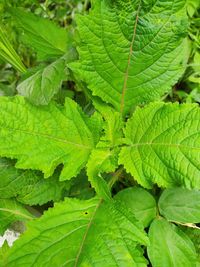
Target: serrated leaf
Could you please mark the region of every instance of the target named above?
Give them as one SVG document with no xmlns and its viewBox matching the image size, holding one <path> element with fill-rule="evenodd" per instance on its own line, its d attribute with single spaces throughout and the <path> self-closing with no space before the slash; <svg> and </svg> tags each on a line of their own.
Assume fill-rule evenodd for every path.
<svg viewBox="0 0 200 267">
<path fill-rule="evenodd" d="M 1 198 L 16 198 L 20 202 L 24 204 L 33 205 L 41 205 L 48 202 L 52 200 L 54 201 L 58 201 L 64 197 L 64 193 L 67 186 L 67 182 L 58 182 L 59 172 L 56 172 L 53 176 L 48 179 L 44 179 L 43 175 L 39 172 L 29 170 L 25 170 L 15 169 L 13 161 L 5 158 L 0 158 L 0 194 Z"/>
<path fill-rule="evenodd" d="M 19 203 L 13 199 L 0 199 L 0 234 L 1 236 L 4 232 L 13 222 L 18 221 L 28 221 L 33 219 L 34 217 Z"/>
<path fill-rule="evenodd" d="M 158 204 L 160 213 L 168 220 L 183 223 L 199 223 L 200 221 L 200 192 L 196 190 L 190 190 L 182 188 L 174 188 L 172 189 L 168 189 L 163 192 L 159 200 Z"/>
<path fill-rule="evenodd" d="M 7 11 L 9 11 L 14 21 L 16 27 L 20 29 L 21 33 L 23 29 L 23 35 L 21 35 L 21 38 L 25 43 L 36 51 L 40 60 L 48 59 L 51 57 L 56 57 L 61 56 L 72 46 L 70 32 L 64 29 L 59 27 L 51 21 L 38 16 L 30 12 L 27 12 L 22 9 L 18 8 L 11 8 Z"/>
<path fill-rule="evenodd" d="M 138 221 L 140 221 L 144 226 L 145 227 L 149 226 L 150 223 L 156 216 L 157 211 L 156 206 L 156 202 L 153 196 L 147 191 L 142 188 L 136 187 L 131 187 L 133 188 L 128 188 L 121 191 L 115 195 L 115 199 L 116 199 L 123 202 L 125 206 L 133 212 Z"/>
<path fill-rule="evenodd" d="M 110 107 L 100 101 L 95 100 L 94 103 L 96 109 L 100 112 L 104 119 L 103 126 L 104 133 L 96 147 L 92 152 L 87 165 L 87 172 L 88 178 L 99 197 L 109 200 L 111 196 L 110 186 L 108 184 L 104 179 L 102 175 L 104 173 L 112 173 L 117 169 L 118 165 L 118 160 L 119 150 L 118 145 L 120 145 L 122 141 L 122 129 L 123 125 L 122 118 L 120 113 L 116 112 Z"/>
<path fill-rule="evenodd" d="M 0 155 L 3 156 L 18 159 L 17 168 L 26 169 L 34 169 L 43 171 L 45 177 L 51 176 L 58 165 L 63 163 L 64 167 L 61 173 L 60 180 L 66 180 L 77 175 L 81 169 L 85 166 L 91 151 L 98 141 L 101 128 L 101 119 L 96 114 L 89 118 L 84 114 L 79 106 L 72 100 L 67 97 L 64 107 L 52 103 L 47 106 L 40 107 L 36 107 L 27 102 L 22 96 L 17 96 L 13 98 L 0 97 L 0 128 Z"/>
<path fill-rule="evenodd" d="M 124 165 L 127 171 L 131 173 L 138 183 L 147 188 L 151 188 L 154 183 L 164 187 L 174 187 L 183 186 L 189 188 L 200 188 L 200 110 L 198 106 L 194 104 L 184 104 L 180 105 L 176 103 L 164 103 L 160 102 L 150 104 L 144 108 L 138 108 L 131 119 L 128 121 L 125 132 L 126 142 L 127 145 L 121 150 L 119 163 Z"/>
<path fill-rule="evenodd" d="M 197 262 L 195 249 L 193 244 L 186 234 L 185 234 L 177 227 L 171 225 L 170 223 L 163 219 L 155 219 L 150 227 L 149 233 L 150 245 L 147 249 L 150 260 L 153 267 L 180 267 L 184 266 L 191 267 L 196 267 Z"/>
<path fill-rule="evenodd" d="M 73 70 L 87 83 L 93 94 L 100 97 L 106 102 L 111 104 L 119 111 L 126 114 L 132 108 L 140 103 L 149 102 L 160 97 L 170 90 L 182 74 L 185 68 L 182 63 L 183 63 L 185 56 L 186 43 L 184 39 L 187 32 L 187 19 L 184 0 L 156 1 L 116 1 L 98 0 L 92 2 L 93 4 L 89 15 L 78 16 L 77 20 L 79 35 L 78 49 L 80 56 L 79 62 L 70 65 Z"/>
<path fill-rule="evenodd" d="M 91 199 L 86 201 L 82 201 L 75 199 L 67 199 L 62 203 L 56 204 L 54 208 L 49 210 L 39 219 L 29 224 L 27 232 L 18 240 L 15 243 L 11 250 L 8 260 L 9 267 L 16 266 L 55 266 L 93 266 L 97 267 L 108 266 L 112 267 L 123 266 L 138 266 L 142 267 L 146 266 L 146 261 L 141 252 L 139 244 L 146 244 L 148 240 L 135 218 L 125 210 L 123 206 L 115 202 L 104 202 L 98 199 Z"/>
<path fill-rule="evenodd" d="M 91 183 L 92 186 L 95 190 L 98 196 L 106 200 L 108 200 L 111 198 L 111 194 L 110 189 L 107 182 L 103 179 L 102 173 L 107 173 L 114 172 L 118 165 L 118 153 L 115 153 L 115 151 L 110 151 L 109 149 L 105 148 L 100 148 L 98 149 L 94 149 L 92 152 L 87 165 L 87 172 L 88 178 Z"/>
</svg>

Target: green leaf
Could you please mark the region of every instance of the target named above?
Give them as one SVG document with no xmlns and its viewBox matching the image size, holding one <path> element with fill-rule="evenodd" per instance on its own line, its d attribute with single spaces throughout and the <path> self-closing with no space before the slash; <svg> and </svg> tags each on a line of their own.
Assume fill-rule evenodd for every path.
<svg viewBox="0 0 200 267">
<path fill-rule="evenodd" d="M 147 188 L 151 188 L 155 182 L 161 187 L 170 187 L 183 186 L 189 188 L 200 188 L 200 110 L 198 106 L 194 104 L 184 104 L 180 105 L 176 103 L 164 103 L 160 102 L 150 104 L 144 108 L 138 108 L 131 119 L 128 121 L 125 132 L 126 142 L 127 145 L 121 150 L 119 163 L 124 165 L 127 171 L 131 173 L 138 183 Z"/>
<path fill-rule="evenodd" d="M 3 245 L 0 249 L 0 266 L 4 267 L 7 266 L 7 259 L 9 252 L 9 246 L 7 242 L 5 241 Z"/>
<path fill-rule="evenodd" d="M 148 227 L 151 222 L 156 216 L 156 210 L 157 212 L 156 206 L 156 202 L 153 196 L 147 191 L 141 188 L 137 187 L 131 187 L 133 188 L 128 188 L 121 191 L 115 196 L 115 200 L 116 199 L 123 202 L 125 206 L 133 212 L 138 221 L 139 221 L 145 226 L 143 227 Z"/>
<path fill-rule="evenodd" d="M 18 221 L 28 221 L 33 219 L 34 217 L 19 203 L 14 200 L 10 199 L 0 199 L 0 235 L 2 235 L 8 228 L 13 222 Z"/>
<path fill-rule="evenodd" d="M 104 179 L 102 175 L 103 172 L 107 173 L 114 172 L 118 165 L 118 163 L 117 152 L 116 154 L 106 148 L 100 148 L 98 149 L 94 149 L 92 152 L 87 165 L 87 172 L 88 178 L 91 183 L 92 186 L 95 190 L 98 196 L 106 200 L 107 199 L 108 201 L 111 197 L 111 194 L 110 189 L 107 183 Z"/>
<path fill-rule="evenodd" d="M 155 219 L 150 227 L 149 233 L 150 245 L 148 248 L 148 255 L 153 267 L 181 267 L 185 266 L 190 267 L 196 267 L 197 262 L 195 249 L 193 244 L 186 234 L 185 234 L 179 229 L 163 219 Z"/>
<path fill-rule="evenodd" d="M 123 125 L 121 115 L 120 113 L 116 112 L 110 107 L 100 101 L 95 101 L 94 103 L 96 108 L 100 112 L 103 117 L 104 121 L 103 126 L 104 133 L 96 147 L 92 152 L 87 165 L 87 174 L 92 186 L 95 190 L 99 197 L 107 200 L 111 198 L 110 186 L 111 188 L 112 184 L 108 185 L 108 183 L 104 180 L 103 173 L 112 173 L 117 169 L 118 165 L 118 158 L 119 150 L 118 145 L 120 145 L 122 141 L 122 129 Z"/>
<path fill-rule="evenodd" d="M 20 72 L 22 73 L 26 72 L 26 69 L 19 56 L 16 52 L 12 46 L 12 45 L 9 40 L 6 33 L 2 28 L 0 25 L 0 57 L 6 62 L 10 63 L 16 69 Z"/>
<path fill-rule="evenodd" d="M 17 89 L 20 95 L 22 95 L 28 98 L 33 104 L 40 105 L 47 105 L 50 101 L 53 96 L 58 92 L 61 86 L 62 82 L 66 77 L 65 68 L 65 62 L 64 58 L 61 58 L 46 67 L 45 68 L 38 71 L 27 79 L 18 85 Z"/>
<path fill-rule="evenodd" d="M 199 223 L 200 221 L 200 192 L 195 190 L 190 190 L 182 188 L 174 188 L 172 189 L 168 189 L 163 192 L 160 198 L 158 203 L 160 212 L 167 220 L 174 221 L 182 223 Z"/>
<path fill-rule="evenodd" d="M 12 16 L 14 20 L 15 26 L 19 28 L 21 33 L 23 29 L 23 35 L 21 35 L 22 40 L 29 46 L 34 49 L 37 53 L 40 60 L 47 59 L 50 57 L 56 57 L 61 56 L 72 46 L 70 32 L 64 29 L 59 27 L 51 21 L 35 15 L 33 13 L 24 11 L 23 9 L 17 8 L 10 8 L 9 11 Z"/>
<path fill-rule="evenodd" d="M 86 82 L 94 95 L 101 97 L 104 101 L 113 105 L 117 111 L 124 113 L 129 112 L 131 108 L 141 103 L 148 102 L 159 98 L 171 89 L 172 85 L 176 83 L 184 71 L 183 60 L 184 62 L 186 46 L 185 37 L 187 33 L 187 17 L 185 7 L 185 1 L 181 0 L 171 0 L 166 2 L 160 1 L 137 1 L 133 0 L 127 1 L 119 1 L 97 0 L 92 2 L 93 4 L 89 15 L 78 16 L 77 21 L 79 34 L 78 51 L 80 55 L 80 60 L 76 63 L 70 64 L 70 68 L 78 74 L 80 78 Z"/>
<path fill-rule="evenodd" d="M 128 266 L 132 267 L 136 266 L 143 267 L 147 265 L 139 244 L 147 244 L 148 240 L 142 229 L 136 220 L 120 203 L 114 202 L 104 202 L 98 199 L 91 199 L 86 201 L 82 201 L 75 199 L 67 199 L 62 203 L 56 204 L 54 208 L 47 211 L 40 219 L 28 224 L 28 229 L 22 237 L 15 242 L 8 259 L 8 267 L 26 266 L 93 266 L 97 267 L 108 266 Z"/>
<path fill-rule="evenodd" d="M 3 97 L 0 98 L 0 129 L 0 156 L 19 159 L 15 167 L 23 169 L 34 169 L 43 171 L 45 177 L 51 176 L 58 165 L 63 163 L 64 167 L 61 173 L 60 180 L 66 180 L 77 175 L 81 169 L 85 166 L 91 151 L 98 141 L 101 128 L 101 119 L 96 114 L 89 118 L 84 114 L 79 106 L 72 100 L 67 97 L 64 107 L 52 103 L 48 106 L 38 107 L 29 104 L 23 97 L 17 96 L 13 98 Z"/>
<path fill-rule="evenodd" d="M 0 158 L 0 194 L 1 198 L 16 198 L 19 202 L 30 205 L 41 205 L 48 202 L 52 200 L 54 201 L 58 201 L 63 198 L 65 190 L 68 184 L 67 182 L 58 182 L 59 172 L 55 173 L 53 176 L 48 179 L 44 179 L 43 175 L 39 172 L 28 170 L 22 170 L 14 168 L 14 162 L 8 159 L 4 158 Z"/>
<path fill-rule="evenodd" d="M 187 234 L 192 241 L 195 247 L 197 253 L 198 259 L 198 264 L 197 266 L 199 267 L 200 265 L 200 229 L 196 229 L 188 227 L 183 227 L 183 229 L 181 230 L 183 230 L 185 234 Z"/>
<path fill-rule="evenodd" d="M 31 76 L 26 79 L 17 86 L 17 89 L 20 95 L 22 95 L 29 99 L 30 102 L 36 105 L 47 105 L 55 94 L 57 94 L 61 88 L 62 82 L 68 78 L 67 75 L 68 74 L 67 63 L 72 62 L 77 55 L 74 49 L 70 49 L 67 54 L 55 61 L 49 65 L 44 67 L 45 68 L 40 69 Z"/>
</svg>

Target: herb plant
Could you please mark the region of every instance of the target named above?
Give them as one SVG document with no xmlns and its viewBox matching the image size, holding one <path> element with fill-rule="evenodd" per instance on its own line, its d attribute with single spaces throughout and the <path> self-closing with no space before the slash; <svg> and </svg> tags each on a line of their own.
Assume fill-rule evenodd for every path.
<svg viewBox="0 0 200 267">
<path fill-rule="evenodd" d="M 177 0 L 162 1 L 130 0 L 96 0 L 91 2 L 91 9 L 88 0 L 83 7 L 82 14 L 77 14 L 72 22 L 57 23 L 20 8 L 5 4 L 6 19 L 11 20 L 20 42 L 34 53 L 35 58 L 31 66 L 25 66 L 6 35 L 5 31 L 0 32 L 0 56 L 20 72 L 14 96 L 0 96 L 0 235 L 8 228 L 16 226 L 16 221 L 25 228 L 19 238 L 10 249 L 5 242 L 0 251 L 0 265 L 11 267 L 44 267 L 49 266 L 90 267 L 134 267 L 152 266 L 157 267 L 196 267 L 200 265 L 199 233 L 200 212 L 200 107 L 194 100 L 183 103 L 175 102 L 173 92 L 189 82 L 187 78 L 188 66 L 199 51 L 198 44 L 193 48 L 190 43 L 195 30 L 189 19 L 196 13 L 198 2 L 193 10 L 191 1 Z"/>
</svg>

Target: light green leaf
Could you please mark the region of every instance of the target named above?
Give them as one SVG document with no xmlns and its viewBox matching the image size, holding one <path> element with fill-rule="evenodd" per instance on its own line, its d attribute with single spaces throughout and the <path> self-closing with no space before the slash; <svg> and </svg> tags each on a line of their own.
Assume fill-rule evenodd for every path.
<svg viewBox="0 0 200 267">
<path fill-rule="evenodd" d="M 155 182 L 161 187 L 170 187 L 183 186 L 189 188 L 200 188 L 200 110 L 198 106 L 194 104 L 184 104 L 180 105 L 176 103 L 158 103 L 160 102 L 150 104 L 144 108 L 138 108 L 131 119 L 129 119 L 125 132 L 126 142 L 127 145 L 121 150 L 119 163 L 124 165 L 127 171 L 131 173 L 138 183 L 147 188 L 151 188 Z"/>
<path fill-rule="evenodd" d="M 148 255 L 153 267 L 181 267 L 185 266 L 190 267 L 196 267 L 197 262 L 195 249 L 193 244 L 186 234 L 185 234 L 179 229 L 163 219 L 157 219 L 153 221 L 150 227 L 149 233 L 150 245 L 148 248 Z"/>
<path fill-rule="evenodd" d="M 148 240 L 142 229 L 136 220 L 120 203 L 114 202 L 104 202 L 98 199 L 92 199 L 85 201 L 81 201 L 77 199 L 67 199 L 62 203 L 56 204 L 54 208 L 47 211 L 40 219 L 36 220 L 28 225 L 28 229 L 22 237 L 15 242 L 8 259 L 8 267 L 27 266 L 67 266 L 71 267 L 76 266 L 91 266 L 100 267 L 104 266 L 115 267 L 120 266 L 135 267 L 143 267 L 147 266 L 145 258 L 142 255 L 142 251 L 138 244 L 147 244 Z"/>
<path fill-rule="evenodd" d="M 45 68 L 38 71 L 27 79 L 26 79 L 21 83 L 18 85 L 17 89 L 19 93 L 20 94 L 28 98 L 33 104 L 40 105 L 47 105 L 50 101 L 53 96 L 58 92 L 61 86 L 62 82 L 66 77 L 65 67 L 65 62 L 64 58 L 61 58 L 46 67 Z"/>
<path fill-rule="evenodd" d="M 98 196 L 104 199 L 110 200 L 109 199 L 111 198 L 111 194 L 110 189 L 107 182 L 103 179 L 102 173 L 107 173 L 114 172 L 118 165 L 118 154 L 106 148 L 101 148 L 103 149 L 98 148 L 100 149 L 95 149 L 93 150 L 88 162 L 87 167 L 87 172 L 88 178 L 91 183 L 92 186 L 95 190 Z"/>
<path fill-rule="evenodd" d="M 199 223 L 200 221 L 200 192 L 195 190 L 190 190 L 182 188 L 174 188 L 172 189 L 168 189 L 163 192 L 160 198 L 158 203 L 160 212 L 167 220 L 174 221 L 182 223 Z"/>
<path fill-rule="evenodd" d="M 85 115 L 77 104 L 72 100 L 66 97 L 66 102 L 64 107 L 52 103 L 48 106 L 38 107 L 34 106 L 29 103 L 21 96 L 17 96 L 13 98 L 3 97 L 0 98 L 0 149 L 0 156 L 19 159 L 15 167 L 23 169 L 34 169 L 43 171 L 45 177 L 51 176 L 56 168 L 59 164 L 65 164 L 61 173 L 60 180 L 66 180 L 77 175 L 81 169 L 85 166 L 91 151 L 99 140 L 99 136 L 101 129 L 101 118 L 95 114 L 90 118 Z"/>
<path fill-rule="evenodd" d="M 104 179 L 102 175 L 104 173 L 112 173 L 117 169 L 118 165 L 118 158 L 119 150 L 118 145 L 120 145 L 122 141 L 122 129 L 123 125 L 121 115 L 120 113 L 116 112 L 110 107 L 100 101 L 95 101 L 94 104 L 96 109 L 100 112 L 103 117 L 104 121 L 103 126 L 104 134 L 101 138 L 99 143 L 98 143 L 96 148 L 92 152 L 87 165 L 87 174 L 93 188 L 95 189 L 98 196 L 104 199 L 110 199 L 111 197 L 110 187 L 112 187 L 112 184 L 108 185 L 108 184 Z"/>
<path fill-rule="evenodd" d="M 65 190 L 67 187 L 67 182 L 58 182 L 59 172 L 55 173 L 53 176 L 48 179 L 44 179 L 43 175 L 39 172 L 28 170 L 22 170 L 14 168 L 14 162 L 8 159 L 4 158 L 0 158 L 0 194 L 1 198 L 11 198 L 15 197 L 19 202 L 30 205 L 41 205 L 48 202 L 52 200 L 54 201 L 58 201 L 63 198 Z"/>
<path fill-rule="evenodd" d="M 34 217 L 19 203 L 14 200 L 10 199 L 0 199 L 0 234 L 1 236 L 4 232 L 13 222 L 18 221 L 28 221 L 33 219 Z"/>
<path fill-rule="evenodd" d="M 156 210 L 157 212 L 156 206 L 156 202 L 153 196 L 147 191 L 141 188 L 137 187 L 131 187 L 133 188 L 128 188 L 121 191 L 115 196 L 115 199 L 122 201 L 126 207 L 132 211 L 137 219 L 139 221 L 145 226 L 143 227 L 147 227 L 156 216 Z"/>
<path fill-rule="evenodd" d="M 30 12 L 29 13 L 19 8 L 10 8 L 9 11 L 11 14 L 14 21 L 16 27 L 20 28 L 21 33 L 23 29 L 23 35 L 21 35 L 22 40 L 29 46 L 34 49 L 38 53 L 38 58 L 42 60 L 45 59 L 49 59 L 49 57 L 55 57 L 62 56 L 72 45 L 70 33 L 63 28 L 58 27 L 58 26 L 49 20 L 41 17 L 37 16 Z"/>
<path fill-rule="evenodd" d="M 89 15 L 79 16 L 77 18 L 78 29 L 80 37 L 78 43 L 78 51 L 80 55 L 80 60 L 76 63 L 69 64 L 70 66 L 82 80 L 86 82 L 94 95 L 101 97 L 104 101 L 111 104 L 119 111 L 126 114 L 132 108 L 141 103 L 145 103 L 159 98 L 169 91 L 177 81 L 184 71 L 183 61 L 185 60 L 186 43 L 184 38 L 187 34 L 187 18 L 184 0 L 156 1 L 138 1 L 140 0 L 120 1 L 97 0 L 92 2 L 93 4 Z"/>
</svg>

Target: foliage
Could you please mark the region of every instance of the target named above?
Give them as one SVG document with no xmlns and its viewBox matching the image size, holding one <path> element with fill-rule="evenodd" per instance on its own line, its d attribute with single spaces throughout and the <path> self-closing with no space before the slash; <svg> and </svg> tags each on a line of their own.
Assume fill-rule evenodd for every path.
<svg viewBox="0 0 200 267">
<path fill-rule="evenodd" d="M 200 60 L 198 23 L 200 14 L 198 1 L 189 0 L 149 1 L 144 0 L 130 1 L 121 0 L 69 1 L 61 1 L 55 5 L 54 1 L 3 1 L 0 7 L 3 28 L 0 32 L 0 55 L 3 61 L 0 73 L 0 173 L 0 235 L 8 228 L 14 229 L 15 222 L 22 224 L 24 232 L 10 249 L 6 242 L 0 250 L 0 267 L 23 266 L 84 266 L 99 267 L 103 266 L 168 267 L 196 267 L 200 265 L 199 235 L 200 211 L 200 123 L 199 94 Z"/>
</svg>

